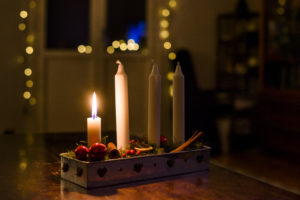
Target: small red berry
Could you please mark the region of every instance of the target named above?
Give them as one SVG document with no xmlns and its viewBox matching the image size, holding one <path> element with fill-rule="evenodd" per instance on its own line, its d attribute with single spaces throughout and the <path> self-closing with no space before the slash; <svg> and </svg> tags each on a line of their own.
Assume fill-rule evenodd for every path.
<svg viewBox="0 0 300 200">
<path fill-rule="evenodd" d="M 135 143 L 135 140 L 133 138 L 130 142 L 131 144 Z"/>
<path fill-rule="evenodd" d="M 137 152 L 136 150 L 136 155 L 140 155 L 141 153 L 141 151 L 139 149 Z"/>
<path fill-rule="evenodd" d="M 126 157 L 126 153 L 123 153 L 122 156 L 122 158 Z"/>
<path fill-rule="evenodd" d="M 126 154 L 129 155 L 131 154 L 130 150 L 126 150 Z"/>
<path fill-rule="evenodd" d="M 160 144 L 163 145 L 167 143 L 167 141 L 166 137 L 162 136 L 160 136 Z"/>
<path fill-rule="evenodd" d="M 135 154 L 135 150 L 133 148 L 131 151 L 130 149 L 130 154 L 133 155 Z"/>
<path fill-rule="evenodd" d="M 76 159 L 81 160 L 86 160 L 87 158 L 87 154 L 89 153 L 89 149 L 86 147 L 82 145 L 80 146 L 79 146 L 75 149 L 75 153 Z"/>
</svg>

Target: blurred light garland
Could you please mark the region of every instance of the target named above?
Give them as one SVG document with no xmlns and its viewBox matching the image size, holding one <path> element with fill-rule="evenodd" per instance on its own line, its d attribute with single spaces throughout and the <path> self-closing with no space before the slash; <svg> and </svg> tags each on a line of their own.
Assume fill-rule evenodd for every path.
<svg viewBox="0 0 300 200">
<path fill-rule="evenodd" d="M 163 48 L 167 51 L 168 59 L 172 61 L 176 59 L 176 54 L 174 51 L 174 44 L 173 46 L 170 40 L 170 34 L 169 27 L 171 26 L 171 22 L 170 20 L 172 12 L 171 12 L 177 5 L 177 4 L 176 0 L 169 0 L 167 8 L 162 8 L 160 14 L 160 16 L 161 18 L 159 23 L 160 27 L 159 37 L 161 38 L 163 46 Z M 172 86 L 174 72 L 172 71 L 171 71 L 167 73 L 167 80 L 170 81 L 169 90 L 169 94 L 171 98 L 173 95 L 173 84 Z"/>
<path fill-rule="evenodd" d="M 21 21 L 18 25 L 18 30 L 26 34 L 24 45 L 24 54 L 17 57 L 17 63 L 21 65 L 25 66 L 24 72 L 25 78 L 25 90 L 22 95 L 25 100 L 30 104 L 28 105 L 35 105 L 37 102 L 36 98 L 34 97 L 32 93 L 34 85 L 34 83 L 32 79 L 32 72 L 33 74 L 32 68 L 29 64 L 29 57 L 33 55 L 34 53 L 34 45 L 33 47 L 35 37 L 34 34 L 30 33 L 28 35 L 28 21 L 30 17 L 30 11 L 35 8 L 37 4 L 35 0 L 31 0 L 29 1 L 25 1 L 26 8 L 21 9 L 21 10 L 18 15 L 21 19 Z"/>
</svg>

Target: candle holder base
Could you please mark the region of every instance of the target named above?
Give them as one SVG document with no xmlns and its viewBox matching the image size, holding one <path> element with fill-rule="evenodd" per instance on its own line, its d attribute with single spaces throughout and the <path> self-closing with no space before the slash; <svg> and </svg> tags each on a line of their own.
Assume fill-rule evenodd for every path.
<svg viewBox="0 0 300 200">
<path fill-rule="evenodd" d="M 173 153 L 167 153 L 154 155 L 150 155 L 127 158 L 112 159 L 103 161 L 91 162 L 82 161 L 69 157 L 67 153 L 61 153 L 61 178 L 86 188 L 92 188 L 127 183 L 156 178 L 164 177 L 208 170 L 209 168 L 210 147 L 205 146 L 202 148 L 197 150 L 185 151 Z"/>
</svg>

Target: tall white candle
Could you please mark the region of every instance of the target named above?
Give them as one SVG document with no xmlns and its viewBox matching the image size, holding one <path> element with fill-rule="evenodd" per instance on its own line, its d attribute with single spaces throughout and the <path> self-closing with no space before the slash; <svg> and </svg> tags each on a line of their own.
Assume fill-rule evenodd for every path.
<svg viewBox="0 0 300 200">
<path fill-rule="evenodd" d="M 87 119 L 88 137 L 88 144 L 89 146 L 95 144 L 93 143 L 101 142 L 101 118 L 99 117 L 97 117 L 97 103 L 95 91 L 93 95 L 92 106 L 92 117 Z"/>
<path fill-rule="evenodd" d="M 179 144 L 184 143 L 185 139 L 185 110 L 184 105 L 185 107 L 184 87 L 184 76 L 182 72 L 180 65 L 178 61 L 176 68 L 173 79 L 173 143 L 175 144 Z"/>
<path fill-rule="evenodd" d="M 128 96 L 128 86 L 127 75 L 124 69 L 124 67 L 122 63 L 118 60 L 116 63 L 119 65 L 118 70 L 115 76 L 115 93 L 116 115 L 116 121 L 117 143 L 117 148 L 120 149 L 125 149 L 129 144 L 129 117 Z"/>
<path fill-rule="evenodd" d="M 148 100 L 148 143 L 153 144 L 159 146 L 160 144 L 160 121 L 161 101 L 161 76 L 159 72 L 158 67 L 156 64 L 154 64 L 152 70 L 151 74 L 149 75 L 149 79 Z"/>
</svg>

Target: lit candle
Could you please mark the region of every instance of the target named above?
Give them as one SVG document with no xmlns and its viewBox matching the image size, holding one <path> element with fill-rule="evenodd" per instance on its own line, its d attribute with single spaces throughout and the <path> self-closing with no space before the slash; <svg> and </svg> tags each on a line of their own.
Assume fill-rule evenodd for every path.
<svg viewBox="0 0 300 200">
<path fill-rule="evenodd" d="M 151 74 L 149 76 L 149 80 L 148 101 L 148 143 L 160 146 L 160 120 L 161 100 L 161 76 L 158 69 L 158 67 L 155 63 L 153 66 Z"/>
<path fill-rule="evenodd" d="M 184 105 L 185 107 L 184 88 L 184 76 L 182 72 L 180 65 L 178 61 L 176 68 L 173 79 L 173 143 L 175 144 L 179 144 L 184 143 L 185 139 L 185 110 Z"/>
<path fill-rule="evenodd" d="M 122 63 L 118 60 L 116 63 L 118 64 L 118 70 L 115 76 L 115 93 L 116 115 L 116 121 L 117 143 L 117 148 L 120 149 L 125 149 L 129 144 L 129 117 L 128 96 L 128 86 L 127 75 L 124 69 L 124 67 Z"/>
<path fill-rule="evenodd" d="M 92 117 L 87 119 L 88 135 L 88 144 L 89 146 L 95 144 L 93 143 L 101 142 L 101 118 L 99 117 L 97 117 L 97 103 L 95 91 L 93 95 L 92 106 Z"/>
</svg>

